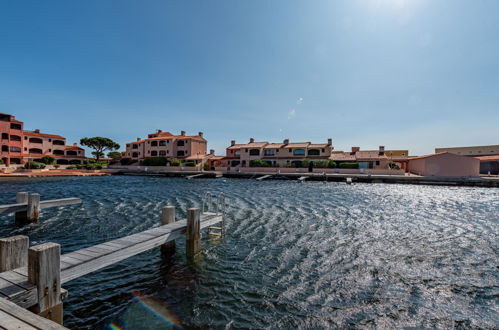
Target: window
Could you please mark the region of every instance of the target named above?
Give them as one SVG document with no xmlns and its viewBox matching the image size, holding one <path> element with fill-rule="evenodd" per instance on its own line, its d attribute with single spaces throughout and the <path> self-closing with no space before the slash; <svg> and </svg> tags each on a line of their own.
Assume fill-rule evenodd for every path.
<svg viewBox="0 0 499 330">
<path fill-rule="evenodd" d="M 177 146 L 184 146 L 184 141 L 180 140 L 181 141 L 177 141 Z"/>
<path fill-rule="evenodd" d="M 151 156 L 157 156 L 158 154 L 158 152 L 156 151 L 152 151 L 151 154 Z"/>
<path fill-rule="evenodd" d="M 379 166 L 380 165 L 380 161 L 376 161 L 376 166 Z"/>
<path fill-rule="evenodd" d="M 235 150 L 234 152 L 234 156 L 240 156 L 240 150 Z"/>
<path fill-rule="evenodd" d="M 2 133 L 1 138 L 7 140 L 9 139 L 9 134 L 6 133 Z"/>
<path fill-rule="evenodd" d="M 252 156 L 259 156 L 260 154 L 260 150 L 258 149 L 252 149 L 249 151 L 249 155 Z"/>
<path fill-rule="evenodd" d="M 39 138 L 29 138 L 29 142 L 31 143 L 42 144 L 43 142 L 43 140 Z"/>
<path fill-rule="evenodd" d="M 2 145 L 1 151 L 4 152 L 8 152 L 9 150 L 8 146 L 4 145 Z"/>
<path fill-rule="evenodd" d="M 320 150 L 316 149 L 312 149 L 308 150 L 308 155 L 311 156 L 316 156 L 320 155 Z M 299 150 L 298 148 L 297 150 Z"/>
<path fill-rule="evenodd" d="M 325 149 L 323 147 L 322 150 L 323 154 L 325 151 Z"/>
<path fill-rule="evenodd" d="M 132 148 L 134 149 L 138 149 L 138 144 L 133 144 Z"/>
<path fill-rule="evenodd" d="M 183 150 L 179 150 L 178 152 L 177 150 L 177 156 L 180 157 L 181 157 L 185 156 L 185 152 Z"/>
<path fill-rule="evenodd" d="M 304 156 L 305 154 L 305 150 L 303 149 L 294 149 L 293 151 L 293 155 L 296 156 Z"/>
<path fill-rule="evenodd" d="M 41 149 L 36 148 L 32 148 L 27 151 L 31 154 L 41 154 L 43 153 Z"/>
<path fill-rule="evenodd" d="M 53 153 L 55 155 L 64 155 L 64 151 L 62 150 L 54 150 Z"/>
<path fill-rule="evenodd" d="M 73 150 L 68 150 L 67 152 L 66 150 L 66 155 L 71 156 L 76 156 L 77 154 L 77 152 Z"/>
<path fill-rule="evenodd" d="M 272 149 L 267 149 L 264 151 L 264 155 L 267 156 L 273 156 L 275 155 L 275 151 Z"/>
<path fill-rule="evenodd" d="M 166 146 L 167 142 L 168 141 L 162 140 L 160 141 L 159 142 L 159 146 Z"/>
<path fill-rule="evenodd" d="M 11 135 L 10 137 L 11 141 L 21 141 L 21 137 L 16 135 Z"/>
<path fill-rule="evenodd" d="M 292 149 L 290 147 L 289 152 L 292 152 Z"/>
<path fill-rule="evenodd" d="M 138 154 L 139 153 L 136 152 L 132 153 L 132 157 L 135 158 L 139 157 L 138 156 Z"/>
<path fill-rule="evenodd" d="M 166 152 L 164 150 L 160 150 L 159 152 L 159 156 L 166 156 Z"/>
<path fill-rule="evenodd" d="M 158 141 L 152 141 L 151 144 L 151 146 L 155 147 L 153 146 L 158 146 Z"/>
<path fill-rule="evenodd" d="M 11 129 L 20 130 L 22 129 L 22 126 L 20 124 L 12 123 L 11 123 L 10 127 Z"/>
</svg>

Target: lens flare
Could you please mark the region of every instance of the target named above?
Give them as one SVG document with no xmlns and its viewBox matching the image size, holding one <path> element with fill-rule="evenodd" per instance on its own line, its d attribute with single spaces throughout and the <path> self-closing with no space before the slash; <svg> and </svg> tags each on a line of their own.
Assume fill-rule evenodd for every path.
<svg viewBox="0 0 499 330">
<path fill-rule="evenodd" d="M 143 293 L 139 291 L 133 291 L 132 294 L 143 307 L 154 315 L 158 317 L 166 323 L 167 323 L 173 327 L 178 329 L 182 329 L 181 323 L 179 319 L 173 314 L 163 302 L 155 298 L 148 296 Z"/>
<path fill-rule="evenodd" d="M 116 324 L 114 323 L 112 323 L 108 325 L 107 328 L 109 330 L 123 330 L 123 328 L 122 328 Z"/>
</svg>

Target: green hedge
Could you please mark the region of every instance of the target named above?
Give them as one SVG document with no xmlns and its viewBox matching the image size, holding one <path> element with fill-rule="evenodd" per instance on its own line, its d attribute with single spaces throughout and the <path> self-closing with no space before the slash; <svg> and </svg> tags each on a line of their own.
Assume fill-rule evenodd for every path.
<svg viewBox="0 0 499 330">
<path fill-rule="evenodd" d="M 183 164 L 188 167 L 192 167 L 196 166 L 196 163 L 193 161 L 188 161 Z"/>
<path fill-rule="evenodd" d="M 359 167 L 359 163 L 357 162 L 342 162 L 344 163 L 340 163 L 339 166 L 341 168 L 354 169 L 358 169 Z"/>
<path fill-rule="evenodd" d="M 167 159 L 163 157 L 149 157 L 151 158 L 147 158 L 142 161 L 142 165 L 147 166 L 166 166 L 167 162 Z"/>
<path fill-rule="evenodd" d="M 31 161 L 27 163 L 23 166 L 27 169 L 43 169 L 47 166 L 44 164 L 39 162 Z"/>
<path fill-rule="evenodd" d="M 41 158 L 40 162 L 47 165 L 50 165 L 55 163 L 55 158 L 54 158 L 50 156 L 45 156 Z"/>
<path fill-rule="evenodd" d="M 270 164 L 268 162 L 258 159 L 254 160 L 251 160 L 250 163 L 250 167 L 270 167 Z"/>
<path fill-rule="evenodd" d="M 175 159 L 175 158 L 171 160 L 169 165 L 172 166 L 179 166 L 181 165 L 181 161 L 177 159 Z"/>
</svg>

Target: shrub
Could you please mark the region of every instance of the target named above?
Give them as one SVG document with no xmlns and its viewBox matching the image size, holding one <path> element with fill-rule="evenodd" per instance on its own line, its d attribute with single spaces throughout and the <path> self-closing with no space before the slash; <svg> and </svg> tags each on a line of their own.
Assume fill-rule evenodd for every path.
<svg viewBox="0 0 499 330">
<path fill-rule="evenodd" d="M 170 166 L 179 166 L 181 165 L 181 161 L 177 159 L 175 159 L 175 158 L 170 161 Z"/>
<path fill-rule="evenodd" d="M 0 165 L 3 165 L 4 163 L 3 159 L 0 159 Z"/>
<path fill-rule="evenodd" d="M 167 159 L 163 157 L 148 157 L 150 158 L 146 158 L 142 161 L 142 165 L 147 166 L 166 166 L 167 162 Z"/>
<path fill-rule="evenodd" d="M 357 162 L 342 162 L 344 163 L 340 163 L 339 166 L 340 168 L 357 169 L 359 168 L 359 163 Z"/>
<path fill-rule="evenodd" d="M 45 164 L 38 162 L 31 161 L 27 163 L 26 163 L 24 167 L 27 169 L 43 169 L 47 166 Z"/>
<path fill-rule="evenodd" d="M 205 163 L 203 164 L 203 168 L 206 172 L 207 171 L 211 170 L 210 164 L 209 163 Z"/>
<path fill-rule="evenodd" d="M 77 167 L 73 165 L 66 167 L 66 169 L 76 169 Z"/>
<path fill-rule="evenodd" d="M 60 168 L 60 165 L 59 164 L 55 164 L 54 167 L 56 169 Z"/>
<path fill-rule="evenodd" d="M 192 167 L 196 166 L 196 163 L 193 161 L 188 161 L 183 164 L 188 167 Z"/>
<path fill-rule="evenodd" d="M 250 163 L 250 167 L 268 167 L 271 165 L 268 162 L 258 159 L 254 160 L 251 160 Z"/>
<path fill-rule="evenodd" d="M 126 165 L 130 165 L 136 162 L 135 161 L 135 160 L 128 158 L 124 158 L 120 160 L 120 164 L 126 166 Z"/>
<path fill-rule="evenodd" d="M 390 162 L 389 164 L 389 168 L 391 169 L 400 170 L 400 167 L 394 162 Z"/>
<path fill-rule="evenodd" d="M 42 163 L 48 165 L 54 164 L 55 162 L 55 158 L 54 158 L 50 156 L 45 156 L 40 159 L 41 164 Z"/>
</svg>

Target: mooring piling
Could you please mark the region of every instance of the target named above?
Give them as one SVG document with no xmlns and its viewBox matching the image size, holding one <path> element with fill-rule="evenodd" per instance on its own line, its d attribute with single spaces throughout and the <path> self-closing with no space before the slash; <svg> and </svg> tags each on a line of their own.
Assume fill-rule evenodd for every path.
<svg viewBox="0 0 499 330">
<path fill-rule="evenodd" d="M 197 208 L 190 208 L 187 212 L 187 220 L 186 243 L 186 254 L 189 259 L 194 259 L 196 255 L 200 252 L 201 244 L 200 240 L 201 236 L 200 231 L 200 210 Z"/>
<path fill-rule="evenodd" d="M 161 217 L 161 223 L 162 225 L 166 225 L 171 224 L 175 222 L 175 207 L 173 206 L 166 206 L 162 208 Z M 167 242 L 162 245 L 161 248 L 162 255 L 165 257 L 171 257 L 175 252 L 176 248 L 175 241 L 173 240 L 168 242 Z"/>
</svg>

